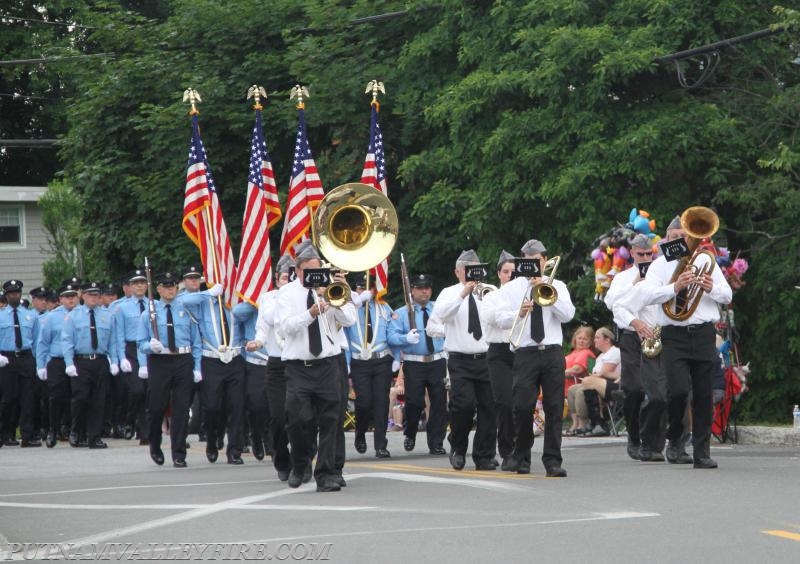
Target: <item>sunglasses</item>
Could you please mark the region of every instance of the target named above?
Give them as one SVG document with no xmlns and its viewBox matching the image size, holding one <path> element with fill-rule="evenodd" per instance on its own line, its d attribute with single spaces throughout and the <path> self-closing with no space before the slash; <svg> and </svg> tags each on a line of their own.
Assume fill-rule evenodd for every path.
<svg viewBox="0 0 800 564">
<path fill-rule="evenodd" d="M 653 255 L 653 251 L 648 251 L 644 252 L 636 252 L 636 255 L 640 257 L 648 256 L 652 256 Z"/>
</svg>

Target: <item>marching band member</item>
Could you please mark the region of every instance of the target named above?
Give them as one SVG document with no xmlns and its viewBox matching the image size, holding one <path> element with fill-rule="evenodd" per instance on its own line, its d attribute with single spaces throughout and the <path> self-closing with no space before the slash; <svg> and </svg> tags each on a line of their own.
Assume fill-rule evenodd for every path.
<svg viewBox="0 0 800 564">
<path fill-rule="evenodd" d="M 523 323 L 518 342 L 512 344 L 516 349 L 513 370 L 513 410 L 516 435 L 513 454 L 504 469 L 522 474 L 530 473 L 531 449 L 534 441 L 533 428 L 533 412 L 540 387 L 545 415 L 544 442 L 542 460 L 548 477 L 566 477 L 567 473 L 562 466 L 561 443 L 561 431 L 564 401 L 563 397 L 565 362 L 562 346 L 563 338 L 561 324 L 569 322 L 576 312 L 566 285 L 560 280 L 546 280 L 557 291 L 557 300 L 551 305 L 543 308 L 531 300 L 531 289 L 542 282 L 541 276 L 529 279 L 519 277 L 506 284 L 498 291 L 505 303 L 505 308 L 495 315 L 495 322 L 499 327 L 512 328 L 517 317 L 517 326 Z M 520 249 L 525 257 L 539 260 L 542 274 L 547 261 L 546 248 L 539 240 L 531 239 Z"/>
<path fill-rule="evenodd" d="M 439 455 L 446 454 L 443 444 L 447 422 L 447 401 L 445 383 L 447 369 L 443 338 L 434 338 L 426 333 L 425 328 L 432 314 L 435 304 L 431 299 L 432 293 L 432 276 L 425 274 L 420 274 L 409 278 L 413 303 L 416 329 L 411 329 L 407 305 L 395 310 L 395 315 L 389 325 L 389 342 L 391 346 L 402 348 L 403 371 L 405 387 L 405 428 L 404 449 L 409 452 L 414 450 L 421 415 L 425 407 L 425 396 L 426 390 L 431 404 L 426 427 L 427 443 L 430 454 Z"/>
<path fill-rule="evenodd" d="M 494 408 L 486 358 L 488 348 L 473 291 L 477 283 L 473 281 L 466 281 L 465 266 L 481 263 L 478 256 L 472 249 L 461 253 L 456 262 L 454 273 L 459 282 L 442 290 L 437 299 L 426 330 L 430 336 L 436 336 L 428 328 L 434 323 L 442 323 L 444 327 L 444 349 L 448 354 L 448 367 L 450 375 L 451 421 L 451 431 L 449 441 L 451 445 L 450 462 L 455 470 L 463 469 L 475 412 L 477 407 L 477 427 L 473 442 L 472 455 L 476 470 L 495 470 L 497 465 L 495 457 L 496 430 Z"/>
</svg>

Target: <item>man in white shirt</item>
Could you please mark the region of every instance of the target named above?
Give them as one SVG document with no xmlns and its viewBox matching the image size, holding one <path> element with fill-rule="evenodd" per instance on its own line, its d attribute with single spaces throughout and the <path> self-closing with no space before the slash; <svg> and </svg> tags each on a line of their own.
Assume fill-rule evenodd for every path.
<svg viewBox="0 0 800 564">
<path fill-rule="evenodd" d="M 561 324 L 569 322 L 576 312 L 566 285 L 559 280 L 545 279 L 557 293 L 557 300 L 551 305 L 542 308 L 530 299 L 533 287 L 544 282 L 541 277 L 530 278 L 518 277 L 501 288 L 499 292 L 505 303 L 504 308 L 495 314 L 495 323 L 500 327 L 511 329 L 517 319 L 515 334 L 511 336 L 511 346 L 516 349 L 513 370 L 513 410 L 516 433 L 514 451 L 505 469 L 522 474 L 530 473 L 531 451 L 534 440 L 533 427 L 533 411 L 540 388 L 545 415 L 545 425 L 542 461 L 548 477 L 566 477 L 566 470 L 562 468 L 561 439 L 564 398 L 565 359 L 562 347 L 563 336 Z M 538 259 L 542 274 L 547 261 L 546 248 L 539 240 L 531 239 L 520 249 L 524 257 Z"/>
</svg>

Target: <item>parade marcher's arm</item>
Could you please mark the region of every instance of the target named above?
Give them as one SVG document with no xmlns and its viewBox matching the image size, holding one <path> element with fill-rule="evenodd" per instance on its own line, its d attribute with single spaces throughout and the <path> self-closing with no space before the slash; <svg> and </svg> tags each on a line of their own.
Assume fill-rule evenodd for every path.
<svg viewBox="0 0 800 564">
<path fill-rule="evenodd" d="M 407 308 L 404 306 L 394 312 L 393 317 L 387 325 L 387 340 L 390 346 L 395 347 L 405 347 L 408 343 L 406 338 L 408 322 Z"/>
<path fill-rule="evenodd" d="M 444 322 L 447 321 L 456 315 L 464 299 L 459 290 L 459 286 L 447 288 L 440 293 L 435 302 L 434 306 L 433 315 Z"/>
<path fill-rule="evenodd" d="M 70 315 L 64 321 L 61 336 L 62 346 L 62 350 L 65 364 L 67 367 L 74 366 L 74 341 L 73 343 L 74 326 Z"/>
<path fill-rule="evenodd" d="M 356 307 L 351 303 L 347 303 L 339 308 L 331 308 L 334 318 L 339 325 L 343 327 L 348 327 L 354 325 L 357 320 Z"/>
<path fill-rule="evenodd" d="M 291 301 L 291 297 L 288 292 L 279 293 L 277 299 L 276 310 L 277 314 L 276 318 L 277 326 L 284 335 L 295 335 L 305 330 L 315 319 L 307 308 L 298 313 L 293 312 Z"/>
<path fill-rule="evenodd" d="M 575 307 L 571 300 L 571 297 L 566 284 L 559 280 L 554 280 L 552 283 L 558 294 L 558 298 L 554 304 L 549 307 L 555 318 L 562 323 L 567 323 L 573 319 L 575 312 Z"/>
<path fill-rule="evenodd" d="M 46 320 L 41 324 L 37 340 L 36 355 L 36 361 L 37 369 L 45 369 L 50 359 L 49 355 L 51 339 L 51 332 L 50 327 L 51 323 Z"/>
<path fill-rule="evenodd" d="M 192 355 L 194 362 L 194 372 L 199 373 L 201 369 L 202 348 L 203 350 L 202 340 L 199 329 L 196 323 L 190 323 L 190 335 L 192 351 Z"/>
</svg>

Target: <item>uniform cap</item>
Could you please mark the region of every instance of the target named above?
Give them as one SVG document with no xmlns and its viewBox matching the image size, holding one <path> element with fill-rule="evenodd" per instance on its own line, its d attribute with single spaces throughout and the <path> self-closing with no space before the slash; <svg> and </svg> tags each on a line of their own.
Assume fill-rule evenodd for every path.
<svg viewBox="0 0 800 564">
<path fill-rule="evenodd" d="M 202 277 L 202 271 L 198 267 L 193 265 L 189 265 L 182 269 L 181 276 L 182 278 L 193 277 Z"/>
<path fill-rule="evenodd" d="M 459 256 L 457 260 L 459 262 L 481 262 L 476 252 L 472 249 L 468 249 L 463 251 Z"/>
<path fill-rule="evenodd" d="M 116 285 L 112 283 L 107 283 L 102 285 L 102 293 L 106 295 L 117 295 L 120 293 L 120 289 Z"/>
<path fill-rule="evenodd" d="M 29 293 L 32 298 L 46 298 L 49 292 L 48 288 L 42 286 L 31 289 Z"/>
<path fill-rule="evenodd" d="M 157 285 L 166 286 L 173 286 L 177 285 L 178 281 L 178 277 L 175 273 L 169 272 L 164 272 L 156 275 L 155 280 Z"/>
<path fill-rule="evenodd" d="M 307 239 L 300 244 L 297 249 L 296 258 L 297 261 L 306 260 L 320 259 L 320 256 L 317 251 L 314 247 L 310 240 Z"/>
<path fill-rule="evenodd" d="M 99 294 L 101 291 L 101 285 L 96 282 L 88 282 L 81 285 L 81 289 L 84 293 Z"/>
<path fill-rule="evenodd" d="M 59 296 L 68 296 L 77 295 L 78 289 L 78 285 L 69 284 L 65 284 L 59 288 L 58 293 Z"/>
<path fill-rule="evenodd" d="M 409 281 L 412 287 L 433 287 L 433 279 L 431 275 L 427 274 L 418 274 L 411 277 Z"/>
<path fill-rule="evenodd" d="M 511 254 L 504 250 L 502 250 L 498 261 L 497 266 L 499 269 L 501 265 L 507 262 L 513 261 L 515 257 Z"/>
<path fill-rule="evenodd" d="M 70 285 L 70 284 L 76 287 L 76 288 L 80 287 L 81 283 L 81 280 L 77 277 L 73 277 L 64 280 L 61 285 L 63 286 Z"/>
<path fill-rule="evenodd" d="M 643 234 L 638 234 L 629 241 L 631 247 L 646 249 L 652 248 L 652 244 L 650 238 Z"/>
<path fill-rule="evenodd" d="M 535 239 L 531 239 L 524 244 L 521 248 L 521 252 L 525 255 L 529 255 L 544 254 L 547 252 L 546 248 L 541 241 Z"/>
<path fill-rule="evenodd" d="M 681 223 L 680 216 L 676 215 L 672 220 L 669 225 L 668 224 L 667 230 L 677 230 L 682 228 Z"/>
<path fill-rule="evenodd" d="M 137 281 L 147 281 L 147 273 L 142 267 L 131 272 L 128 276 L 128 282 L 131 283 Z"/>
<path fill-rule="evenodd" d="M 9 280 L 3 283 L 3 289 L 6 293 L 11 292 L 21 292 L 23 286 L 23 282 L 18 280 Z"/>
<path fill-rule="evenodd" d="M 288 273 L 291 266 L 296 266 L 295 261 L 291 256 L 287 254 L 280 257 L 277 264 L 276 269 L 278 273 Z"/>
</svg>

